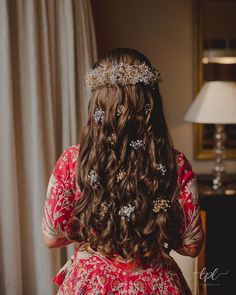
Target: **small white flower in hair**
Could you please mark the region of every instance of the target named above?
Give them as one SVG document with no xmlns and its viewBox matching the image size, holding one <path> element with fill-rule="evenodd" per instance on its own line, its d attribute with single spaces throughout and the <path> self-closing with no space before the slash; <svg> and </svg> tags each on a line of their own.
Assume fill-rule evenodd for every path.
<svg viewBox="0 0 236 295">
<path fill-rule="evenodd" d="M 145 145 L 145 141 L 140 139 L 133 141 L 131 141 L 130 146 L 137 150 L 138 149 L 144 146 Z"/>
<path fill-rule="evenodd" d="M 97 188 L 99 184 L 98 178 L 96 172 L 94 170 L 90 170 L 88 174 L 88 181 L 92 187 Z"/>
<path fill-rule="evenodd" d="M 167 169 L 165 165 L 161 164 L 157 164 L 157 170 L 160 170 L 163 176 L 164 176 L 167 171 Z"/>
<path fill-rule="evenodd" d="M 145 114 L 147 115 L 151 110 L 151 104 L 149 103 L 145 105 L 144 110 Z"/>
<path fill-rule="evenodd" d="M 100 122 L 102 123 L 104 119 L 104 115 L 105 113 L 101 108 L 97 108 L 94 113 L 93 116 L 94 119 L 96 124 L 100 123 Z"/>
<path fill-rule="evenodd" d="M 123 206 L 119 212 L 117 213 L 122 216 L 123 219 L 127 218 L 129 220 L 131 213 L 135 211 L 135 206 L 131 206 L 131 204 L 126 205 L 128 206 Z"/>
</svg>

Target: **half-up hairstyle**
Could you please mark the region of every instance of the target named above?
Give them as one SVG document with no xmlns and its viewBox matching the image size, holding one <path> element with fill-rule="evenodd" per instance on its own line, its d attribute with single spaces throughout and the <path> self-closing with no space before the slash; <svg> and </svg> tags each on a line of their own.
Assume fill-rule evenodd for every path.
<svg viewBox="0 0 236 295">
<path fill-rule="evenodd" d="M 75 231 L 70 234 L 72 239 L 81 242 L 88 242 L 91 248 L 107 256 L 119 255 L 125 259 L 147 261 L 151 260 L 159 253 L 168 258 L 165 247 L 165 242 L 170 245 L 179 240 L 181 217 L 175 196 L 178 189 L 177 184 L 177 173 L 176 154 L 171 141 L 163 112 L 162 101 L 157 81 L 151 84 L 139 83 L 134 84 L 93 87 L 88 109 L 88 120 L 83 130 L 80 142 L 80 149 L 77 164 L 77 182 L 82 193 L 76 205 L 74 216 Z M 107 69 L 120 64 L 136 65 L 145 63 L 148 67 L 152 68 L 148 59 L 136 50 L 119 48 L 113 50 L 102 58 L 94 66 L 92 70 L 102 68 Z M 170 202 L 170 209 L 154 212 L 153 207 L 154 201 L 159 197 Z M 122 215 L 123 210 L 130 203 L 131 211 Z M 160 169 L 160 164 L 166 170 Z"/>
</svg>

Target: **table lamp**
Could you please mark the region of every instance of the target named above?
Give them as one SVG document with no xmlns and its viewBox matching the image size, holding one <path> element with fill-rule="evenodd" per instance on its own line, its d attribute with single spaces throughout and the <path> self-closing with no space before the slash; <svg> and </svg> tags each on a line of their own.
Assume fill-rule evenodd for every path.
<svg viewBox="0 0 236 295">
<path fill-rule="evenodd" d="M 185 116 L 185 121 L 196 123 L 209 124 L 215 124 L 215 138 L 216 142 L 215 149 L 215 163 L 213 171 L 214 175 L 212 190 L 218 190 L 222 188 L 222 176 L 225 171 L 225 166 L 223 162 L 225 149 L 224 144 L 226 137 L 224 130 L 224 124 L 236 124 L 236 83 L 232 82 L 220 81 L 212 81 L 210 82 L 206 82 L 203 86 L 187 112 Z"/>
</svg>

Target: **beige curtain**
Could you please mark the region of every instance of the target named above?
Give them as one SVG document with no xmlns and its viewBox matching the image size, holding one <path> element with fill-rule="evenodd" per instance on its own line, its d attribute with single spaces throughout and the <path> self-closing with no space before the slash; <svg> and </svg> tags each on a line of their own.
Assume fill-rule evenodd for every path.
<svg viewBox="0 0 236 295">
<path fill-rule="evenodd" d="M 96 49 L 90 2 L 89 0 L 0 0 L 0 165 L 0 293 L 8 295 L 56 294 L 51 280 L 61 266 L 62 260 L 61 250 L 49 250 L 44 246 L 41 238 L 40 227 L 45 196 L 49 176 L 58 157 L 64 148 L 77 142 L 81 127 L 85 120 L 88 98 L 84 83 L 84 75 L 96 58 Z"/>
</svg>

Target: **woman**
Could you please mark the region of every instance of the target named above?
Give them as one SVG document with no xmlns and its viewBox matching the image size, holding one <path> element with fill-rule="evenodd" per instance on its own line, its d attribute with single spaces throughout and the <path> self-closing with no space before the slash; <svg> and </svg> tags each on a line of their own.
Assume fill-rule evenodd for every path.
<svg viewBox="0 0 236 295">
<path fill-rule="evenodd" d="M 67 148 L 57 162 L 49 182 L 42 226 L 42 231 L 45 243 L 49 248 L 65 246 L 75 241 L 78 245 L 73 256 L 53 280 L 60 285 L 59 294 L 191 294 L 180 270 L 168 253 L 173 249 L 183 255 L 194 257 L 198 255 L 203 241 L 203 232 L 199 213 L 198 194 L 195 175 L 184 154 L 174 149 L 169 134 L 163 111 L 159 85 L 161 78 L 159 72 L 153 68 L 147 58 L 135 50 L 122 48 L 113 50 L 96 63 L 86 77 L 86 81 L 91 90 L 91 97 L 88 110 L 88 121 L 82 132 L 80 144 Z"/>
</svg>

